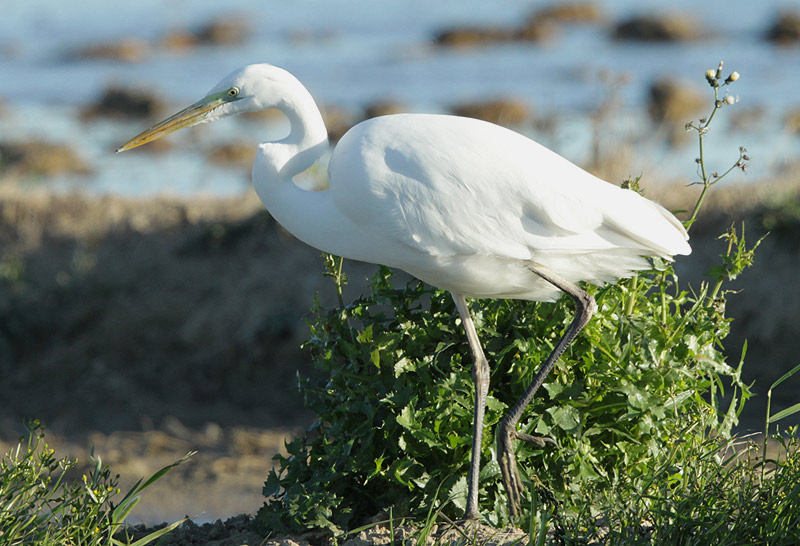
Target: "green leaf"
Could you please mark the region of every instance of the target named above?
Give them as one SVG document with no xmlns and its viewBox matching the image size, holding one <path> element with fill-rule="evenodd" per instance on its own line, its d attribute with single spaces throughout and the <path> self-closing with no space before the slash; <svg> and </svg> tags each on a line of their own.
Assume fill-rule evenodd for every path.
<svg viewBox="0 0 800 546">
<path fill-rule="evenodd" d="M 784 418 L 794 414 L 800 412 L 800 403 L 797 403 L 769 417 L 768 422 L 771 424 L 776 422 Z"/>
<path fill-rule="evenodd" d="M 784 374 L 770 386 L 769 391 L 773 390 L 783 382 L 788 379 L 799 371 L 800 371 L 800 364 L 799 364 Z"/>
<path fill-rule="evenodd" d="M 400 414 L 396 418 L 397 423 L 403 427 L 409 430 L 413 430 L 415 422 L 414 416 L 413 409 L 411 405 L 407 405 L 402 409 Z"/>
<path fill-rule="evenodd" d="M 564 431 L 571 431 L 576 429 L 580 423 L 580 415 L 577 409 L 568 405 L 567 406 L 563 406 L 547 411 L 552 415 L 554 423 Z"/>
</svg>

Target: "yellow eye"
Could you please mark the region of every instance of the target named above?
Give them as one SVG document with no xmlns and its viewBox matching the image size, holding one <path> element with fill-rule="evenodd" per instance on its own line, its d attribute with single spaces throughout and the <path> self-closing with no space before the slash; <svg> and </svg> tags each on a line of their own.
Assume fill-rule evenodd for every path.
<svg viewBox="0 0 800 546">
<path fill-rule="evenodd" d="M 239 89 L 236 87 L 232 87 L 227 91 L 227 95 L 232 98 L 238 96 L 239 92 Z"/>
</svg>

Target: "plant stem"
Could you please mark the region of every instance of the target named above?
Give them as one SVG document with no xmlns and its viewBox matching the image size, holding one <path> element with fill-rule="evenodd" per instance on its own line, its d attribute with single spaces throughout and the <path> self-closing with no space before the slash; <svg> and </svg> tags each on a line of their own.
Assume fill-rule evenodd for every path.
<svg viewBox="0 0 800 546">
<path fill-rule="evenodd" d="M 695 221 L 705 198 L 706 194 L 713 183 L 709 179 L 706 170 L 704 158 L 704 137 L 707 130 L 716 113 L 720 109 L 719 92 L 719 88 L 715 86 L 714 90 L 715 98 L 713 110 L 706 121 L 698 128 L 699 144 L 699 162 L 701 174 L 701 180 L 703 184 L 703 188 L 694 207 L 690 217 L 685 223 L 686 230 L 689 230 Z"/>
<path fill-rule="evenodd" d="M 636 302 L 637 296 L 638 281 L 639 279 L 638 275 L 634 275 L 631 280 L 630 286 L 629 297 L 626 307 L 625 313 L 628 316 L 632 315 L 634 307 Z"/>
<path fill-rule="evenodd" d="M 344 309 L 345 306 L 343 298 L 342 267 L 343 269 L 343 257 L 339 256 L 338 259 L 338 265 L 336 269 L 336 273 L 335 280 L 337 296 L 338 303 L 340 308 Z"/>
</svg>

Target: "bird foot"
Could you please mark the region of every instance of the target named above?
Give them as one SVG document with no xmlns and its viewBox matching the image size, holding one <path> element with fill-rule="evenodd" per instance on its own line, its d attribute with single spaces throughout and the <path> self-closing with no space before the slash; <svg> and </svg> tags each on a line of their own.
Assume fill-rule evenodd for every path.
<svg viewBox="0 0 800 546">
<path fill-rule="evenodd" d="M 533 444 L 539 447 L 544 447 L 548 444 L 555 446 L 556 444 L 555 440 L 549 437 L 542 437 L 529 435 L 524 433 L 516 432 L 515 435 L 516 438 Z"/>
<path fill-rule="evenodd" d="M 515 431 L 516 423 L 512 424 L 504 421 L 500 425 L 498 432 L 498 457 L 504 485 L 508 499 L 509 516 L 512 521 L 520 514 L 523 486 L 517 466 L 512 443 L 513 439 L 517 439 L 529 442 L 539 447 L 544 447 L 548 444 L 557 445 L 553 438 L 533 436 Z M 534 478 L 540 484 L 538 478 Z"/>
<path fill-rule="evenodd" d="M 498 432 L 498 458 L 505 490 L 507 494 L 508 500 L 509 517 L 513 521 L 520 513 L 520 506 L 522 495 L 523 485 L 518 471 L 512 443 L 512 435 L 515 433 L 509 433 L 508 428 L 505 422 L 502 422 Z"/>
</svg>

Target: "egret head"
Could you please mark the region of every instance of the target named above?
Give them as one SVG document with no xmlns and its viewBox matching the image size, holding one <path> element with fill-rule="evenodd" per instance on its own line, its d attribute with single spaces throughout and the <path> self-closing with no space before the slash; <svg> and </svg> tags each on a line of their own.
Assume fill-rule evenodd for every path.
<svg viewBox="0 0 800 546">
<path fill-rule="evenodd" d="M 128 150 L 142 145 L 181 129 L 216 120 L 243 112 L 262 110 L 272 108 L 280 108 L 282 103 L 300 83 L 290 73 L 280 68 L 267 64 L 255 64 L 243 67 L 231 73 L 214 86 L 205 97 L 136 136 L 119 148 L 117 152 Z"/>
</svg>

